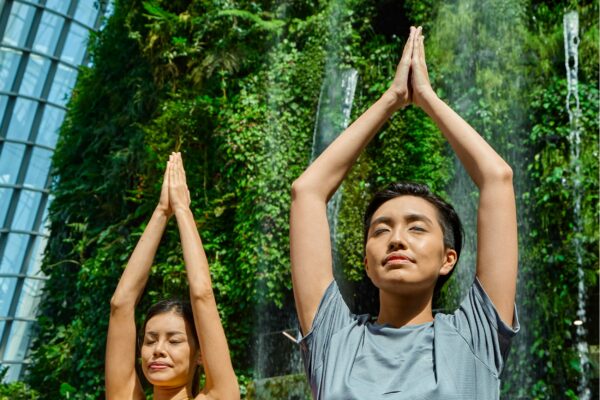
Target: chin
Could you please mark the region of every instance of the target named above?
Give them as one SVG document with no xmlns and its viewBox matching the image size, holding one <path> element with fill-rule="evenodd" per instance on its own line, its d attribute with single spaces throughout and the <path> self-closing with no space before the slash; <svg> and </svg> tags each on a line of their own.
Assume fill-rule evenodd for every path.
<svg viewBox="0 0 600 400">
<path fill-rule="evenodd" d="M 422 291 L 432 291 L 435 286 L 435 281 L 432 282 L 420 280 L 413 280 L 407 279 L 408 277 L 403 276 L 401 277 L 388 277 L 388 279 L 382 279 L 377 282 L 372 281 L 375 286 L 380 290 L 384 290 L 386 292 L 401 295 L 424 293 Z"/>
</svg>

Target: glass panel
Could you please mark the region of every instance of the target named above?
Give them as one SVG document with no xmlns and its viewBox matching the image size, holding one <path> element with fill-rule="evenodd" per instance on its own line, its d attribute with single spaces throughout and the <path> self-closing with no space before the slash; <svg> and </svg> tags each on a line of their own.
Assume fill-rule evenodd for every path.
<svg viewBox="0 0 600 400">
<path fill-rule="evenodd" d="M 25 145 L 13 143 L 5 142 L 0 153 L 0 183 L 9 184 L 15 184 L 25 149 Z"/>
<path fill-rule="evenodd" d="M 46 202 L 46 203 L 42 218 L 42 227 L 43 227 L 40 231 L 42 235 L 46 235 L 47 236 L 49 235 L 49 231 L 50 223 L 48 219 L 49 207 L 52 201 L 53 197 L 50 193 Z"/>
<path fill-rule="evenodd" d="M 51 159 L 53 152 L 49 150 L 40 148 L 34 148 L 32 154 L 26 176 L 23 184 L 29 187 L 33 187 L 43 189 L 45 188 L 51 163 Z"/>
<path fill-rule="evenodd" d="M 12 138 L 22 140 L 28 140 L 33 120 L 38 103 L 37 101 L 29 100 L 22 98 L 17 98 L 8 130 L 7 134 L 7 138 Z"/>
<path fill-rule="evenodd" d="M 50 55 L 53 55 L 64 21 L 64 18 L 49 12 L 44 12 L 40 24 L 33 46 L 33 49 L 42 53 Z"/>
<path fill-rule="evenodd" d="M 12 326 L 4 356 L 4 359 L 13 360 L 22 360 L 24 359 L 28 349 L 29 341 L 33 322 L 27 321 L 13 321 Z"/>
<path fill-rule="evenodd" d="M 13 189 L 7 188 L 0 188 L 0 227 L 5 227 L 4 224 L 6 216 L 7 211 L 9 207 L 10 201 L 13 191 Z"/>
<path fill-rule="evenodd" d="M 8 369 L 3 382 L 13 382 L 19 380 L 23 364 L 19 363 L 14 363 L 16 364 L 6 364 L 7 367 L 8 365 Z"/>
<path fill-rule="evenodd" d="M 8 98 L 9 97 L 0 95 L 0 125 L 1 127 L 4 116 L 4 113 L 7 105 L 8 99 Z M 7 116 L 8 119 L 11 116 Z"/>
<path fill-rule="evenodd" d="M 23 318 L 35 318 L 41 295 L 41 289 L 44 281 L 37 279 L 25 279 L 21 295 L 19 299 L 15 316 Z"/>
<path fill-rule="evenodd" d="M 0 278 L 0 316 L 5 317 L 7 316 L 14 293 L 15 286 L 16 284 L 17 278 Z"/>
<path fill-rule="evenodd" d="M 76 20 L 90 27 L 93 27 L 95 23 L 96 17 L 98 13 L 98 2 L 94 0 L 80 0 L 76 11 L 74 16 L 75 20 Z"/>
<path fill-rule="evenodd" d="M 77 70 L 59 64 L 48 99 L 51 102 L 62 105 L 66 105 L 72 89 L 75 83 L 77 76 Z"/>
<path fill-rule="evenodd" d="M 77 24 L 72 24 L 68 36 L 66 40 L 61 59 L 69 63 L 77 65 L 81 63 L 87 47 L 88 29 L 85 28 Z"/>
<path fill-rule="evenodd" d="M 12 224 L 12 230 L 19 230 L 30 231 L 34 228 L 33 226 L 42 195 L 42 193 L 28 190 L 22 190 L 19 199 Z"/>
<path fill-rule="evenodd" d="M 32 25 L 32 22 L 35 11 L 34 7 L 17 2 L 13 2 L 10 15 L 8 20 L 6 30 L 2 42 L 11 45 L 19 47 L 24 47 L 26 42 L 27 36 Z"/>
<path fill-rule="evenodd" d="M 44 252 L 47 242 L 47 237 L 42 236 L 38 236 L 35 240 L 28 268 L 26 273 L 30 276 L 43 277 L 44 275 L 40 270 L 43 258 Z"/>
<path fill-rule="evenodd" d="M 28 64 L 18 93 L 34 97 L 40 97 L 48 72 L 50 65 L 50 60 L 40 56 L 32 54 L 29 59 Z"/>
<path fill-rule="evenodd" d="M 58 131 L 65 117 L 65 110 L 48 105 L 46 105 L 40 127 L 36 139 L 36 144 L 45 145 L 50 147 L 54 147 L 58 138 Z"/>
<path fill-rule="evenodd" d="M 14 50 L 5 48 L 0 50 L 0 91 L 11 91 L 13 83 L 22 53 Z"/>
<path fill-rule="evenodd" d="M 10 232 L 9 233 L 4 255 L 0 263 L 0 272 L 9 273 L 20 273 L 22 263 L 30 235 Z"/>
<path fill-rule="evenodd" d="M 70 3 L 69 1 L 63 0 L 47 0 L 45 5 L 47 8 L 55 10 L 64 14 L 66 14 L 68 10 Z"/>
</svg>

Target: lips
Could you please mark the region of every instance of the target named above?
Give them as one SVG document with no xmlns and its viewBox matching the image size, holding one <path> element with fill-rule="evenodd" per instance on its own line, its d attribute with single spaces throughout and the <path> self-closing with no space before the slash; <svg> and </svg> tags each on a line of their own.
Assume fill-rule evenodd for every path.
<svg viewBox="0 0 600 400">
<path fill-rule="evenodd" d="M 410 263 L 414 263 L 414 259 L 405 254 L 399 252 L 395 252 L 386 256 L 384 260 L 383 259 L 383 264 L 384 266 L 389 265 L 398 265 Z"/>
<path fill-rule="evenodd" d="M 152 362 L 148 364 L 148 369 L 156 371 L 161 370 L 163 370 L 170 367 L 170 365 L 166 363 L 162 362 Z"/>
</svg>

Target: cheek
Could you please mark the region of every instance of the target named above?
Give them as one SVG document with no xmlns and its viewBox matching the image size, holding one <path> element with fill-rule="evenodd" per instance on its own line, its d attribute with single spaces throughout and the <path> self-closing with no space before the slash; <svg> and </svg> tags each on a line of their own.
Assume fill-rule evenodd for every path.
<svg viewBox="0 0 600 400">
<path fill-rule="evenodd" d="M 424 260 L 430 260 L 433 262 L 437 263 L 444 258 L 445 251 L 445 247 L 442 240 L 437 238 L 432 237 L 414 244 L 414 249 L 420 253 L 420 258 Z"/>
<path fill-rule="evenodd" d="M 182 362 L 187 362 L 187 360 L 191 359 L 192 355 L 192 351 L 190 347 L 188 345 L 180 344 L 179 345 L 171 347 L 170 351 L 173 358 L 176 358 Z"/>
<path fill-rule="evenodd" d="M 146 359 L 150 357 L 152 353 L 151 349 L 147 346 L 142 346 L 140 352 L 142 359 Z"/>
</svg>

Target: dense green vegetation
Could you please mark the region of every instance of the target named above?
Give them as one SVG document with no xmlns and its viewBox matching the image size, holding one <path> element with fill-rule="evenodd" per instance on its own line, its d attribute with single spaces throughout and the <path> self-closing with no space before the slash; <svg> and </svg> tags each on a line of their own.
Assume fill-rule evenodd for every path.
<svg viewBox="0 0 600 400">
<path fill-rule="evenodd" d="M 192 197 L 192 207 L 208 254 L 217 300 L 243 392 L 257 399 L 260 386 L 278 394 L 290 392 L 271 383 L 252 384 L 256 368 L 255 342 L 267 314 L 293 313 L 288 255 L 288 214 L 290 185 L 309 163 L 316 110 L 324 74 L 333 59 L 341 68 L 354 67 L 360 75 L 351 115 L 358 116 L 385 90 L 396 66 L 409 24 L 424 24 L 433 86 L 512 163 L 516 173 L 521 239 L 519 310 L 524 332 L 516 339 L 505 379 L 506 398 L 576 398 L 580 373 L 573 324 L 577 308 L 577 268 L 574 253 L 574 226 L 580 226 L 588 293 L 598 292 L 598 1 L 580 5 L 570 2 L 463 0 L 447 2 L 407 0 L 271 1 L 165 0 L 148 2 L 117 1 L 113 15 L 91 44 L 94 67 L 82 69 L 54 158 L 54 198 L 50 213 L 52 235 L 42 269 L 49 276 L 26 380 L 44 398 L 102 399 L 104 346 L 111 294 L 158 198 L 164 165 L 170 151 L 182 150 Z M 338 276 L 354 287 L 352 301 L 357 310 L 373 311 L 377 303 L 363 273 L 361 220 L 364 206 L 375 189 L 395 180 L 422 180 L 447 197 L 459 196 L 458 209 L 474 207 L 473 188 L 459 189 L 460 170 L 438 131 L 419 109 L 409 107 L 387 123 L 344 182 L 338 229 L 338 247 L 343 249 Z M 584 194 L 581 221 L 574 221 L 568 117 L 565 110 L 565 83 L 562 14 L 572 8 L 581 12 L 580 91 L 583 136 L 581 166 Z M 156 257 L 154 269 L 138 313 L 161 297 L 188 295 L 177 230 L 170 224 Z M 439 302 L 442 307 L 454 306 L 462 290 L 455 275 Z M 16 383 L 13 398 L 38 398 Z M 296 384 L 299 376 L 290 375 L 281 385 Z M 598 343 L 597 330 L 589 335 L 591 343 Z"/>
</svg>

